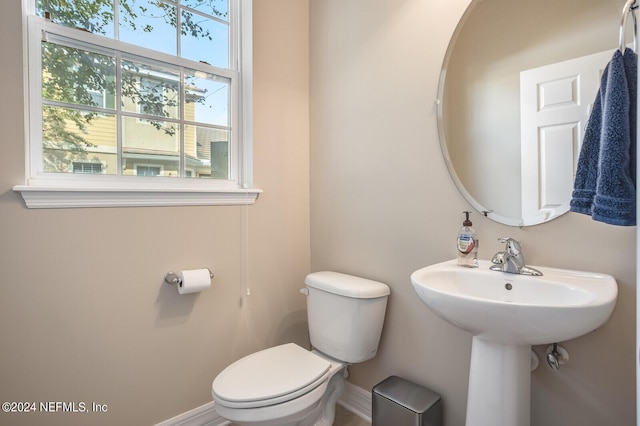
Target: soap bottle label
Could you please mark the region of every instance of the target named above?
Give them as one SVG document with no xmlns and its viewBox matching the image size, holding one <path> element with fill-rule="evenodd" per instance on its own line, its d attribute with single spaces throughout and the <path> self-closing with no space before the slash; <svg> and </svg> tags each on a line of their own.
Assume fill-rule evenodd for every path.
<svg viewBox="0 0 640 426">
<path fill-rule="evenodd" d="M 458 244 L 457 244 L 459 252 L 463 254 L 468 254 L 472 252 L 476 244 L 474 239 L 469 235 L 460 235 L 458 239 Z"/>
</svg>

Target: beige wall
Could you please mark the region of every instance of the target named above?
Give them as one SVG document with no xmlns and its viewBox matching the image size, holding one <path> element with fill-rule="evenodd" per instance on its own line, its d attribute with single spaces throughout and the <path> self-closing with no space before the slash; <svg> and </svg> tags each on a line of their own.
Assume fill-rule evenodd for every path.
<svg viewBox="0 0 640 426">
<path fill-rule="evenodd" d="M 471 336 L 435 316 L 416 296 L 408 279 L 412 270 L 455 257 L 455 239 L 462 220 L 461 211 L 469 208 L 448 176 L 439 147 L 434 104 L 440 68 L 451 35 L 469 0 L 311 0 L 311 269 L 333 269 L 387 282 L 392 290 L 380 351 L 374 360 L 351 367 L 350 381 L 366 390 L 393 373 L 411 379 L 443 395 L 446 426 L 464 425 Z M 473 222 L 481 237 L 480 256 L 486 259 L 501 248 L 496 238 L 506 235 L 521 239 L 528 263 L 603 272 L 616 276 L 619 286 L 619 300 L 611 320 L 599 330 L 563 344 L 572 360 L 556 374 L 543 365 L 532 375 L 532 425 L 576 426 L 635 425 L 635 227 L 623 228 L 596 223 L 586 216 L 570 213 L 545 225 L 520 229 L 498 225 L 474 213 Z M 614 48 L 618 28 L 611 28 Z M 546 347 L 534 347 L 541 356 Z M 528 17 L 517 15 L 515 21 Z"/>
<path fill-rule="evenodd" d="M 80 401 L 108 404 L 108 414 L 0 414 L 0 424 L 23 425 L 147 425 L 162 421 L 211 401 L 210 388 L 213 377 L 230 362 L 247 353 L 279 342 L 293 341 L 307 345 L 304 297 L 298 291 L 309 268 L 309 203 L 308 2 L 299 0 L 254 1 L 255 135 L 255 184 L 265 191 L 251 207 L 203 207 L 29 210 L 11 186 L 24 183 L 23 98 L 20 0 L 13 0 L 0 3 L 0 49 L 3 53 L 0 89 L 4 96 L 0 106 L 1 133 L 0 154 L 0 337 L 0 401 Z M 174 288 L 162 283 L 165 271 L 210 266 L 216 274 L 212 288 L 200 294 L 179 296 Z M 252 296 L 244 296 L 248 286 Z"/>
</svg>

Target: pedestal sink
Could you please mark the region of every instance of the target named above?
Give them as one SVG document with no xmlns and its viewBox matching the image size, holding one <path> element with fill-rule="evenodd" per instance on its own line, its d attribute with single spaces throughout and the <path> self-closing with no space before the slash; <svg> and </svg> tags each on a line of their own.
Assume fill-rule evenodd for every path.
<svg viewBox="0 0 640 426">
<path fill-rule="evenodd" d="M 418 269 L 411 276 L 413 287 L 423 302 L 439 316 L 473 335 L 468 392 L 466 426 L 530 426 L 530 357 L 531 345 L 559 342 L 579 337 L 603 325 L 609 318 L 615 306 L 617 295 L 617 285 L 614 278 L 609 275 L 535 266 L 544 276 L 529 276 L 490 271 L 490 261 L 480 261 L 479 269 L 461 267 L 453 260 Z"/>
</svg>

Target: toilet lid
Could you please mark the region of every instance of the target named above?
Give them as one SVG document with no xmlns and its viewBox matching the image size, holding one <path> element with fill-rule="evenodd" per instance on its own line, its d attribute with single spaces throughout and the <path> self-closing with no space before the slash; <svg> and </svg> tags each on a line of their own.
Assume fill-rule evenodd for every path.
<svg viewBox="0 0 640 426">
<path fill-rule="evenodd" d="M 215 395 L 223 400 L 231 402 L 255 402 L 277 398 L 282 401 L 289 398 L 278 398 L 287 395 L 295 398 L 304 387 L 310 390 L 316 386 L 309 386 L 325 377 L 331 366 L 330 362 L 295 344 L 290 343 L 263 350 L 247 356 L 235 362 L 222 371 L 213 382 L 212 388 Z"/>
</svg>

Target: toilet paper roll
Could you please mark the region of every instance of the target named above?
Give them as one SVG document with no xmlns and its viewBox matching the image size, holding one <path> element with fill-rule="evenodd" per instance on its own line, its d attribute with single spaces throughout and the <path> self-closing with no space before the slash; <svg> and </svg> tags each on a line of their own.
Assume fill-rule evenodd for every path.
<svg viewBox="0 0 640 426">
<path fill-rule="evenodd" d="M 181 282 L 178 287 L 179 294 L 188 294 L 205 290 L 211 286 L 211 279 L 209 269 L 196 269 L 194 270 L 186 270 L 178 272 Z"/>
</svg>

